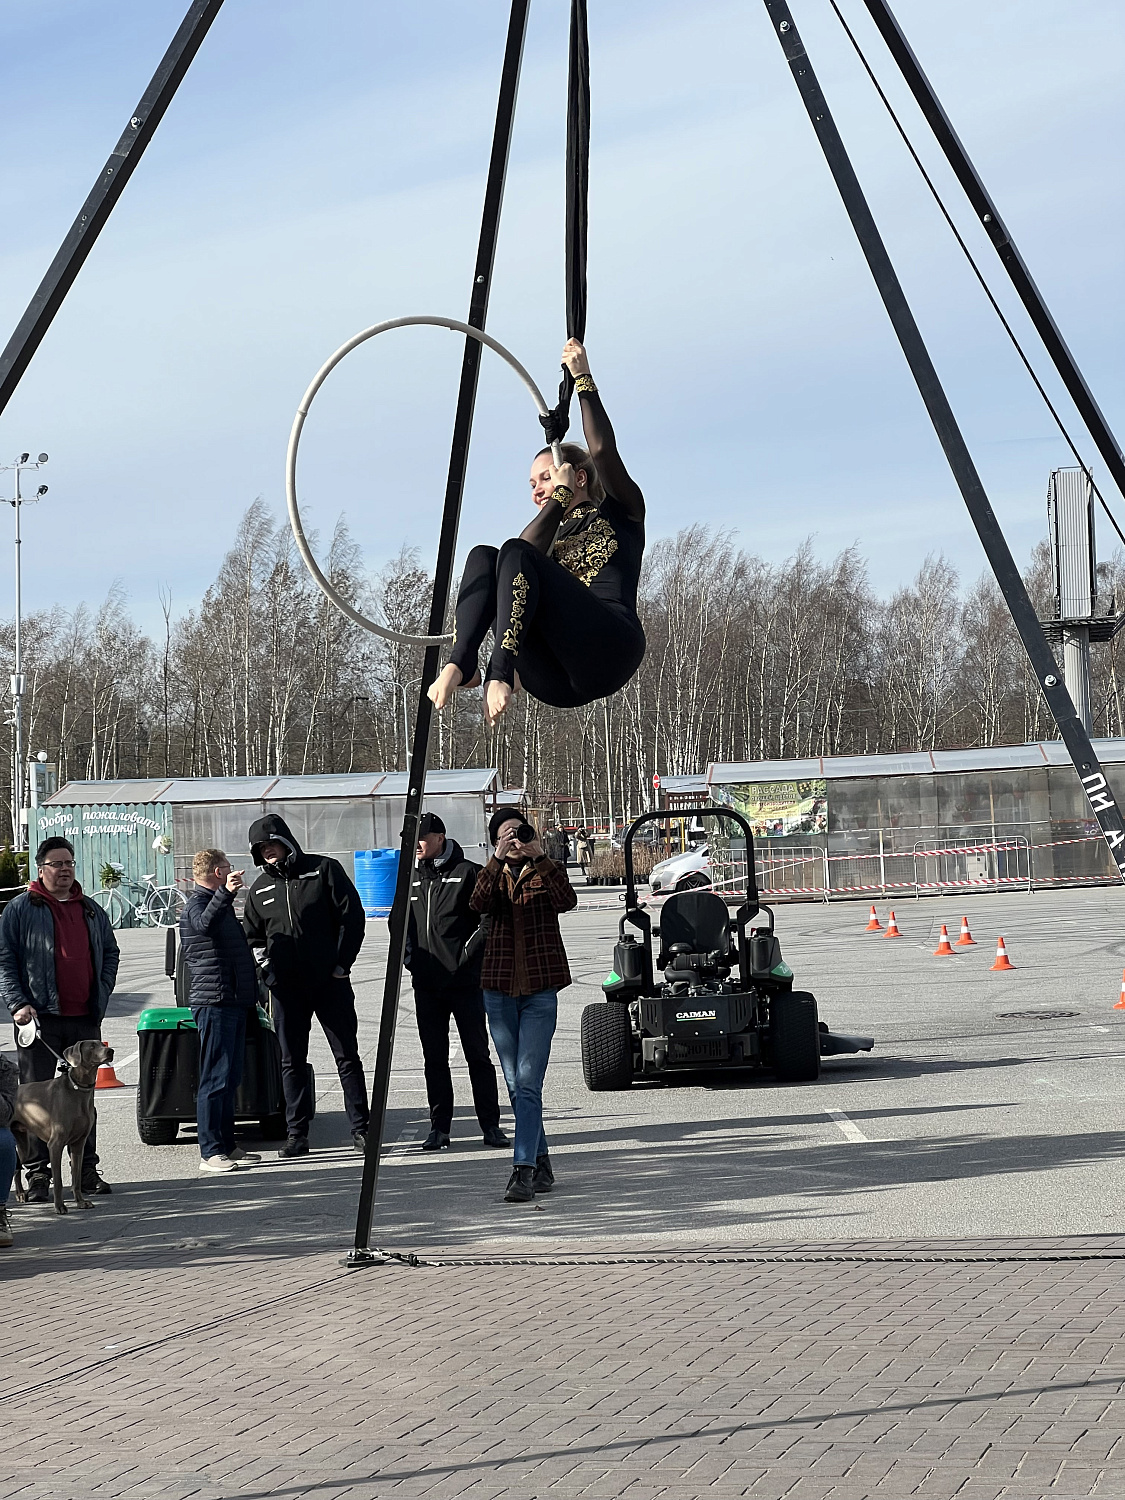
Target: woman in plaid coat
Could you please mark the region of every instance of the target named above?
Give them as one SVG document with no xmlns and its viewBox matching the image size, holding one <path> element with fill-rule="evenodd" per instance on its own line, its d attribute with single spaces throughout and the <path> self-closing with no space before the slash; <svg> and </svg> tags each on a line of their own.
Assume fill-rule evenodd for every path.
<svg viewBox="0 0 1125 1500">
<path fill-rule="evenodd" d="M 561 912 L 573 909 L 578 901 L 563 866 L 548 858 L 518 809 L 506 806 L 495 811 L 488 827 L 494 853 L 478 877 L 470 905 L 490 919 L 481 980 L 487 1017 L 515 1115 L 514 1167 L 505 1195 L 507 1202 L 531 1202 L 536 1194 L 550 1191 L 555 1182 L 542 1121 L 542 1088 L 557 1018 L 557 992 L 572 982 L 558 919 Z"/>
</svg>

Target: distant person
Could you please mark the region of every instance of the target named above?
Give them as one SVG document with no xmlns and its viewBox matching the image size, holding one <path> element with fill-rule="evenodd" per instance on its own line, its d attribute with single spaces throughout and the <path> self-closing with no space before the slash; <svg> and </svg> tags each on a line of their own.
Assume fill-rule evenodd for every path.
<svg viewBox="0 0 1125 1500">
<path fill-rule="evenodd" d="M 120 955 L 109 918 L 102 908 L 85 896 L 75 877 L 75 849 L 66 838 L 52 836 L 41 843 L 36 854 L 36 879 L 6 906 L 0 919 L 0 995 L 17 1027 L 37 1019 L 41 1037 L 25 1048 L 16 1045 L 20 1084 L 49 1081 L 56 1075 L 57 1055 L 81 1040 L 100 1040 L 101 1026 L 116 981 Z M 28 1202 L 47 1203 L 50 1195 L 51 1171 L 47 1144 L 33 1137 L 25 1163 Z M 81 1184 L 85 1196 L 110 1193 L 110 1185 L 99 1175 L 95 1120 L 83 1153 Z"/>
<path fill-rule="evenodd" d="M 444 822 L 434 813 L 424 813 L 419 822 L 416 868 L 412 880 L 408 922 L 406 965 L 411 975 L 419 1034 L 423 1052 L 431 1131 L 421 1146 L 424 1151 L 440 1150 L 450 1145 L 455 1093 L 449 1063 L 450 1017 L 455 1020 L 470 1078 L 476 1115 L 486 1145 L 504 1149 L 512 1143 L 500 1128 L 500 1111 L 495 1069 L 490 1056 L 481 981 L 485 934 L 480 915 L 470 904 L 481 867 L 466 858 L 460 844 L 447 836 Z"/>
<path fill-rule="evenodd" d="M 559 913 L 575 908 L 578 899 L 562 866 L 547 858 L 535 833 L 515 807 L 501 807 L 492 815 L 488 831 L 495 851 L 477 879 L 471 902 L 474 909 L 490 918 L 482 974 L 485 1009 L 515 1115 L 513 1170 L 505 1195 L 506 1202 L 527 1202 L 553 1188 L 555 1179 L 543 1126 L 542 1088 L 557 1020 L 557 992 L 572 982 L 559 924 Z"/>
<path fill-rule="evenodd" d="M 577 830 L 575 837 L 576 858 L 585 877 L 593 853 L 593 844 L 587 829 L 583 827 Z"/>
<path fill-rule="evenodd" d="M 193 855 L 193 891 L 181 912 L 179 926 L 183 959 L 189 978 L 188 1004 L 199 1033 L 200 1052 L 197 1097 L 197 1125 L 201 1172 L 225 1173 L 260 1163 L 261 1157 L 238 1146 L 235 1140 L 235 1100 L 242 1076 L 248 1016 L 256 1005 L 258 990 L 257 967 L 233 907 L 234 897 L 243 885 L 243 877 L 219 849 L 205 849 Z"/>
<path fill-rule="evenodd" d="M 307 1154 L 314 1101 L 308 1074 L 308 1049 L 313 1015 L 318 1019 L 332 1050 L 343 1090 L 346 1114 L 355 1148 L 364 1151 L 370 1110 L 358 1047 L 358 1022 L 350 973 L 365 936 L 365 918 L 359 894 L 340 863 L 331 857 L 304 853 L 284 819 L 271 813 L 253 823 L 248 833 L 253 861 L 264 870 L 249 891 L 243 921 L 248 940 L 267 969 L 281 1051 L 288 1135 L 277 1155 L 287 1158 Z"/>
</svg>

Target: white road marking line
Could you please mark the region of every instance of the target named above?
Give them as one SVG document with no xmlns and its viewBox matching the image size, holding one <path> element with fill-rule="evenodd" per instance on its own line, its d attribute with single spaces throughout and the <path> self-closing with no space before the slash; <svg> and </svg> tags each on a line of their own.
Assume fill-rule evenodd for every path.
<svg viewBox="0 0 1125 1500">
<path fill-rule="evenodd" d="M 869 1139 L 850 1118 L 844 1111 L 833 1109 L 825 1109 L 825 1113 L 833 1121 L 846 1139 L 854 1143 L 868 1143 Z"/>
<path fill-rule="evenodd" d="M 428 1122 L 422 1121 L 407 1126 L 390 1146 L 385 1149 L 384 1156 L 403 1155 L 412 1144 L 416 1141 Z"/>
<path fill-rule="evenodd" d="M 113 1066 L 115 1070 L 123 1069 L 129 1066 L 138 1060 L 139 1056 L 139 1051 L 132 1054 L 123 1060 L 119 1060 L 115 1059 Z"/>
</svg>

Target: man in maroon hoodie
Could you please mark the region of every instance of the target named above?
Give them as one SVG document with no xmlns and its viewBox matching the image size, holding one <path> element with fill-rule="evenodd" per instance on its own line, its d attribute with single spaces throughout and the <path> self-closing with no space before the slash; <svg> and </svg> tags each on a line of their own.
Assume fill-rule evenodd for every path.
<svg viewBox="0 0 1125 1500">
<path fill-rule="evenodd" d="M 75 876 L 75 850 L 65 838 L 53 837 L 43 841 L 36 855 L 37 877 L 22 894 L 9 903 L 0 918 L 0 998 L 7 1007 L 17 1028 L 37 1017 L 42 1039 L 18 1050 L 20 1083 L 50 1080 L 56 1070 L 56 1057 L 77 1041 L 100 1038 L 101 1025 L 117 975 L 120 953 L 106 912 L 84 896 Z M 26 1166 L 30 1202 L 48 1201 L 49 1162 L 46 1144 L 35 1140 Z M 108 1184 L 97 1174 L 96 1125 L 87 1140 L 83 1164 L 83 1189 L 87 1194 L 110 1192 Z"/>
</svg>

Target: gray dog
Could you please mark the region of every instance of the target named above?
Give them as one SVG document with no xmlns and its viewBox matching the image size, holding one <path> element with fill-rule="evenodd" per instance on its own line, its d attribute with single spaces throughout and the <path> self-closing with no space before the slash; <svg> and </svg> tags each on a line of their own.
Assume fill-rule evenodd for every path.
<svg viewBox="0 0 1125 1500">
<path fill-rule="evenodd" d="M 57 1214 L 68 1212 L 63 1200 L 61 1163 L 64 1149 L 69 1149 L 73 1195 L 77 1206 L 87 1209 L 93 1205 L 81 1193 L 82 1162 L 86 1140 L 95 1120 L 94 1091 L 98 1067 L 113 1060 L 113 1050 L 100 1041 L 87 1040 L 71 1045 L 63 1055 L 69 1071 L 48 1081 L 20 1085 L 10 1126 L 16 1141 L 18 1156 L 15 1184 L 17 1202 L 26 1202 L 22 1168 L 32 1135 L 48 1145 L 52 1177 L 53 1199 Z"/>
</svg>

